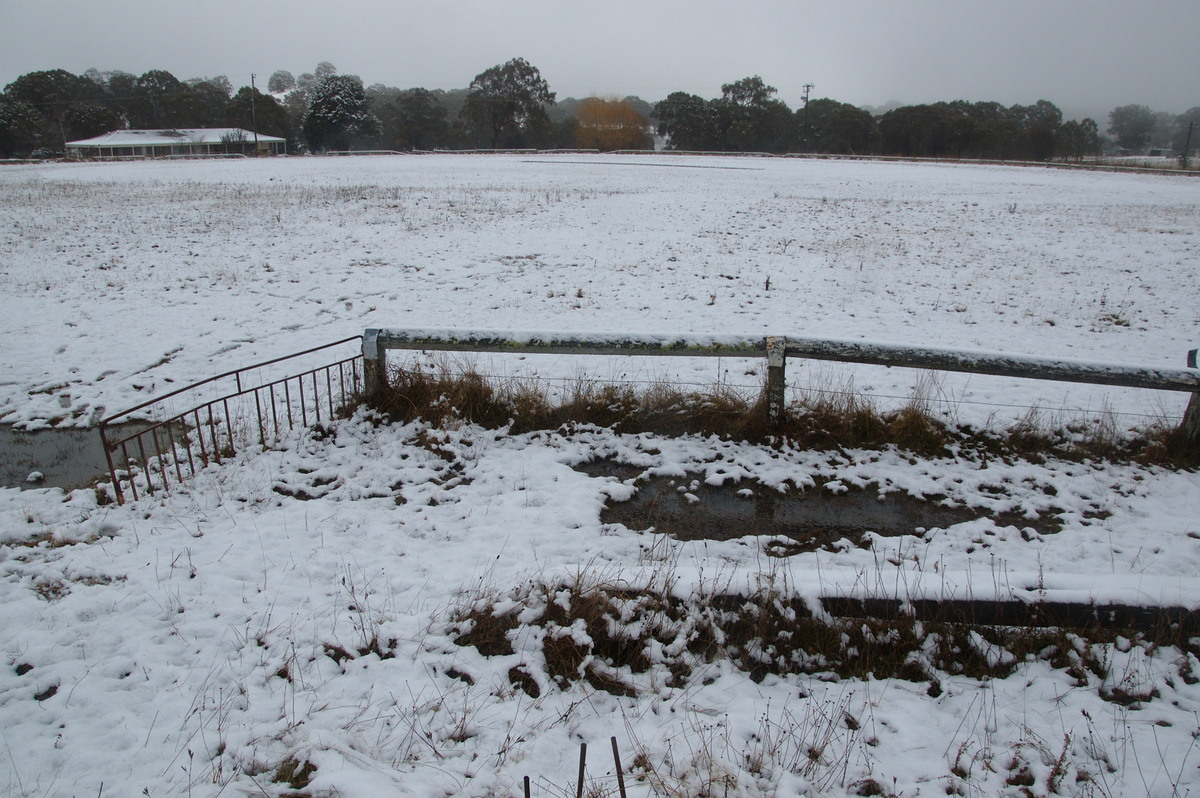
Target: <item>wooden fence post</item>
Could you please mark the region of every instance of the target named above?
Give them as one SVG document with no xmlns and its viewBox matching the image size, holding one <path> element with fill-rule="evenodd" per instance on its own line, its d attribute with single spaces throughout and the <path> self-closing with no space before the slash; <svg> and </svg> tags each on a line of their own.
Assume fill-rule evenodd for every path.
<svg viewBox="0 0 1200 798">
<path fill-rule="evenodd" d="M 1193 392 L 1186 408 L 1180 428 L 1184 439 L 1193 450 L 1200 452 L 1200 392 Z M 1191 369 L 1197 368 L 1197 355 L 1200 350 L 1194 349 L 1187 353 L 1187 366 Z"/>
<path fill-rule="evenodd" d="M 373 397 L 383 390 L 387 383 L 386 349 L 378 345 L 379 329 L 366 329 L 362 339 L 362 347 L 364 374 L 364 392 L 367 397 Z"/>
<path fill-rule="evenodd" d="M 768 417 L 769 423 L 778 430 L 783 425 L 786 398 L 785 393 L 786 382 L 785 378 L 786 338 L 769 335 L 766 339 L 767 359 L 767 388 Z"/>
</svg>

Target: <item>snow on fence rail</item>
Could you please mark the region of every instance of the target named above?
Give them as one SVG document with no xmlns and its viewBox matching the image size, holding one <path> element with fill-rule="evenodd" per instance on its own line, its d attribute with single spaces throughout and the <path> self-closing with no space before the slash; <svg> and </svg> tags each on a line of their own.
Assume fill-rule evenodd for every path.
<svg viewBox="0 0 1200 798">
<path fill-rule="evenodd" d="M 220 374 L 183 387 L 101 420 L 99 430 L 117 503 L 124 503 L 126 486 L 132 498 L 168 489 L 172 480 L 180 482 L 210 462 L 218 462 L 240 450 L 253 446 L 267 447 L 293 428 L 332 419 L 339 408 L 363 391 L 361 357 L 360 353 L 276 378 L 267 367 L 283 364 L 296 369 L 300 359 L 362 339 L 356 336 Z M 131 432 L 115 423 L 148 417 L 151 421 Z M 190 397 L 181 410 L 172 402 Z M 197 400 L 202 390 L 209 396 Z"/>
<path fill-rule="evenodd" d="M 767 361 L 767 396 L 769 417 L 775 422 L 782 420 L 785 403 L 785 370 L 788 357 L 1067 382 L 1187 392 L 1192 394 L 1180 426 L 1189 445 L 1200 449 L 1200 371 L 1196 370 L 1197 349 L 1188 353 L 1188 369 L 1163 369 L 982 351 L 942 349 L 896 344 L 790 336 L 674 335 L 435 329 L 371 329 L 365 330 L 362 340 L 366 394 L 371 395 L 383 387 L 387 372 L 386 355 L 387 349 L 559 354 L 598 354 L 655 356 L 764 357 Z"/>
</svg>

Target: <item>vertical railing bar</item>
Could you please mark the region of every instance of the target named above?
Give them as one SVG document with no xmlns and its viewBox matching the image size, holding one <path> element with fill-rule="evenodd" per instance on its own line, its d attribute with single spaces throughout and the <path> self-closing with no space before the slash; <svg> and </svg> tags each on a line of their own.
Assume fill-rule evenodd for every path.
<svg viewBox="0 0 1200 798">
<path fill-rule="evenodd" d="M 123 505 L 124 501 L 118 478 L 112 457 L 112 451 L 109 444 L 105 425 L 102 421 L 99 426 L 99 431 L 104 449 L 110 476 L 113 482 L 115 497 L 118 505 Z"/>
<path fill-rule="evenodd" d="M 208 424 L 214 459 L 219 465 L 222 461 L 220 449 L 220 444 L 217 438 L 216 431 L 216 426 L 213 414 L 212 401 L 206 405 L 208 416 Z"/>
<path fill-rule="evenodd" d="M 124 456 L 125 464 L 125 468 L 130 485 L 132 495 L 134 500 L 137 501 L 139 497 L 133 475 L 133 469 L 131 459 L 128 453 L 127 443 L 129 439 L 127 438 L 121 442 L 122 451 Z"/>
<path fill-rule="evenodd" d="M 327 396 L 329 403 L 329 415 L 331 422 L 335 415 L 335 408 L 332 387 L 331 368 L 328 366 L 324 369 L 326 378 Z"/>
<path fill-rule="evenodd" d="M 229 440 L 231 454 L 236 454 L 237 448 L 234 439 L 234 431 L 227 397 L 221 400 L 224 408 L 225 418 Z"/>
<path fill-rule="evenodd" d="M 271 403 L 271 414 L 274 426 L 274 436 L 277 441 L 280 438 L 279 423 L 277 411 L 277 402 L 273 383 L 269 387 Z"/>
<path fill-rule="evenodd" d="M 200 446 L 202 461 L 206 467 L 209 461 L 204 441 L 203 430 L 203 425 L 200 419 L 198 411 L 199 408 L 194 408 L 192 412 L 195 422 L 195 430 L 196 438 Z"/>
<path fill-rule="evenodd" d="M 174 465 L 177 476 L 177 480 L 182 484 L 183 478 L 180 463 L 176 453 L 176 446 L 173 431 L 170 420 L 165 422 L 165 428 L 169 443 L 171 444 L 171 458 Z"/>
<path fill-rule="evenodd" d="M 143 436 L 144 432 L 137 435 L 138 446 L 142 460 L 142 471 L 146 478 L 147 495 L 153 495 L 154 491 L 152 481 L 152 474 L 148 462 L 145 451 Z"/>
<path fill-rule="evenodd" d="M 313 391 L 314 410 L 317 424 L 321 424 L 321 406 L 318 385 L 316 377 L 316 370 L 311 371 Z"/>
<path fill-rule="evenodd" d="M 302 426 L 307 428 L 308 424 L 305 399 L 304 394 L 304 390 L 303 375 L 296 377 L 298 385 L 300 400 L 300 407 L 302 418 Z"/>
<path fill-rule="evenodd" d="M 285 404 L 287 412 L 288 428 L 289 432 L 294 427 L 289 384 L 286 378 L 283 383 L 285 394 Z"/>
<path fill-rule="evenodd" d="M 192 448 L 187 436 L 186 425 L 184 421 L 185 414 L 178 417 L 184 433 L 181 444 L 187 454 L 190 472 L 191 475 L 195 475 L 196 471 L 192 452 Z"/>
<path fill-rule="evenodd" d="M 339 375 L 339 403 L 344 404 L 346 400 L 345 393 L 345 378 L 344 361 L 338 363 Z"/>
<path fill-rule="evenodd" d="M 255 388 L 253 391 L 255 403 L 259 434 L 260 447 L 266 448 L 265 430 L 263 420 L 263 415 L 259 399 L 259 395 L 261 388 Z"/>
<path fill-rule="evenodd" d="M 150 430 L 160 472 L 161 472 L 163 483 L 162 487 L 164 491 L 169 491 L 169 481 L 166 463 L 160 446 L 158 433 L 161 427 L 160 425 L 156 425 Z"/>
</svg>

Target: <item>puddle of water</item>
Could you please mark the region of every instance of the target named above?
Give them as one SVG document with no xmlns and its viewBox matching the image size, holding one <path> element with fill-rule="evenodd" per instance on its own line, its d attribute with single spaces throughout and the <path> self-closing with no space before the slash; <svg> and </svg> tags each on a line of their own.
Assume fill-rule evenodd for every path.
<svg viewBox="0 0 1200 798">
<path fill-rule="evenodd" d="M 920 535 L 927 529 L 944 528 L 981 518 L 993 518 L 999 526 L 1030 527 L 1045 535 L 1059 531 L 1062 523 L 1054 518 L 1030 519 L 1016 513 L 994 514 L 978 508 L 951 508 L 904 494 L 890 494 L 880 500 L 877 491 L 859 489 L 837 494 L 821 490 L 782 494 L 772 488 L 756 483 L 727 484 L 716 488 L 702 482 L 694 488 L 692 476 L 684 479 L 658 478 L 639 480 L 637 493 L 628 501 L 610 503 L 601 514 L 602 523 L 618 523 L 635 530 L 654 529 L 682 540 L 727 540 L 753 535 L 783 538 L 768 545 L 768 554 L 787 556 L 828 547 L 845 539 L 858 546 L 867 531 L 883 536 Z M 626 480 L 635 475 L 618 464 L 599 462 L 578 467 L 593 476 L 615 476 Z"/>
<path fill-rule="evenodd" d="M 98 430 L 94 428 L 43 429 L 30 432 L 15 429 L 10 425 L 0 425 L 0 486 L 21 488 L 52 487 L 71 489 L 83 487 L 107 473 L 107 463 Z M 109 428 L 120 434 L 133 434 L 146 425 L 120 425 Z M 28 482 L 27 477 L 33 472 L 41 472 L 45 478 L 36 482 Z"/>
</svg>

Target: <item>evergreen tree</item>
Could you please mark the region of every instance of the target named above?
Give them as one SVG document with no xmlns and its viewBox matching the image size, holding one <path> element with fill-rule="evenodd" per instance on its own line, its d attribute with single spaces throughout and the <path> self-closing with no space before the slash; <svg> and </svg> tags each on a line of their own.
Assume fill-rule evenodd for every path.
<svg viewBox="0 0 1200 798">
<path fill-rule="evenodd" d="M 1096 155 L 1099 150 L 1099 137 L 1097 124 L 1091 118 L 1086 118 L 1080 121 L 1071 120 L 1062 124 L 1059 132 L 1058 143 L 1058 154 L 1065 159 L 1080 161 L 1087 156 Z"/>
<path fill-rule="evenodd" d="M 42 119 L 32 105 L 5 92 L 0 95 L 0 156 L 7 158 L 28 156 L 38 145 L 39 137 L 42 127 Z"/>
<path fill-rule="evenodd" d="M 879 131 L 874 117 L 866 111 L 851 105 L 825 98 L 809 101 L 807 111 L 799 109 L 795 112 L 798 128 L 806 116 L 811 129 L 810 142 L 817 153 L 845 154 L 869 154 L 877 151 L 879 144 Z"/>
<path fill-rule="evenodd" d="M 282 104 L 274 97 L 247 86 L 240 89 L 229 101 L 225 109 L 224 126 L 236 127 L 257 132 L 264 135 L 275 136 L 288 139 L 290 147 L 294 138 L 290 116 Z"/>
<path fill-rule="evenodd" d="M 1057 144 L 1057 139 L 1062 122 L 1062 113 L 1053 103 L 1040 99 L 1034 106 L 1013 106 L 1013 115 L 1020 121 L 1022 132 L 1021 151 L 1018 157 L 1032 160 L 1045 161 L 1055 156 Z"/>
<path fill-rule="evenodd" d="M 1175 137 L 1171 146 L 1181 154 L 1186 146 L 1193 151 L 1200 146 L 1200 105 L 1187 110 L 1176 118 Z M 1189 140 L 1189 128 L 1190 130 L 1190 143 Z"/>
<path fill-rule="evenodd" d="M 380 133 L 380 121 L 371 111 L 370 104 L 361 80 L 354 76 L 330 75 L 322 80 L 312 89 L 307 110 L 302 121 L 302 135 L 311 151 L 347 150 L 366 139 L 377 137 Z"/>
<path fill-rule="evenodd" d="M 190 92 L 178 105 L 179 110 L 170 124 L 175 127 L 211 128 L 223 126 L 232 92 L 232 86 L 228 78 L 222 75 L 215 78 L 192 78 L 185 83 Z"/>
<path fill-rule="evenodd" d="M 151 70 L 138 77 L 133 83 L 130 99 L 126 105 L 127 122 L 133 129 L 164 129 L 176 127 L 187 127 L 192 115 L 190 89 L 166 70 Z"/>
<path fill-rule="evenodd" d="M 525 146 L 526 138 L 540 128 L 549 128 L 549 121 L 544 106 L 554 103 L 555 96 L 537 69 L 522 58 L 515 58 L 502 65 L 495 66 L 476 76 L 470 85 L 466 104 L 461 113 L 461 117 L 471 131 L 494 148 L 500 146 Z"/>
<path fill-rule="evenodd" d="M 403 123 L 409 145 L 413 149 L 430 149 L 442 145 L 449 127 L 447 111 L 438 101 L 434 93 L 422 88 L 414 88 L 402 93 L 398 104 L 400 116 Z"/>
<path fill-rule="evenodd" d="M 36 113 L 37 121 L 34 137 L 35 147 L 61 152 L 66 141 L 74 138 L 68 129 L 67 120 L 68 110 L 79 101 L 83 93 L 83 80 L 64 70 L 57 69 L 28 73 L 19 77 L 5 88 L 5 93 L 12 99 L 24 103 Z"/>
<path fill-rule="evenodd" d="M 1155 123 L 1154 115 L 1150 108 L 1144 105 L 1131 104 L 1115 108 L 1110 112 L 1108 132 L 1115 136 L 1118 145 L 1125 149 L 1135 151 L 1143 149 L 1150 141 Z"/>
<path fill-rule="evenodd" d="M 296 88 L 296 80 L 292 74 L 286 70 L 277 70 L 269 77 L 267 87 L 269 92 L 273 94 L 284 94 Z"/>
<path fill-rule="evenodd" d="M 658 120 L 658 134 L 667 138 L 667 148 L 674 150 L 710 150 L 719 148 L 719 136 L 717 128 L 718 115 L 712 105 L 701 97 L 683 92 L 674 92 L 654 106 L 654 115 Z"/>
<path fill-rule="evenodd" d="M 795 144 L 798 132 L 792 113 L 784 103 L 774 98 L 778 90 L 766 84 L 759 76 L 752 76 L 722 86 L 722 97 L 713 103 L 718 115 L 718 124 L 722 140 L 722 149 L 737 151 L 785 152 Z"/>
</svg>

